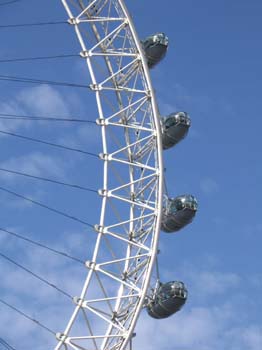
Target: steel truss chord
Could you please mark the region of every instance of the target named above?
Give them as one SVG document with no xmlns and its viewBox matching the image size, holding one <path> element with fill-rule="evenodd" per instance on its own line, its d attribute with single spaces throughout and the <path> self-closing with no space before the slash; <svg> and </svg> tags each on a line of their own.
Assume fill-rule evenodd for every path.
<svg viewBox="0 0 262 350">
<path fill-rule="evenodd" d="M 101 199 L 101 211 L 99 223 L 94 227 L 97 234 L 92 260 L 86 264 L 87 272 L 80 298 L 69 321 L 62 338 L 58 338 L 58 343 L 55 350 L 60 350 L 66 345 L 68 349 L 123 350 L 131 339 L 136 322 L 144 303 L 157 250 L 162 208 L 163 174 L 161 136 L 161 130 L 157 106 L 147 64 L 136 32 L 123 0 L 61 0 L 67 13 L 80 45 L 80 59 L 85 59 L 90 76 L 90 88 L 94 94 L 98 112 L 97 125 L 101 126 L 102 150 L 99 157 L 103 164 L 103 183 L 99 192 Z M 78 331 L 83 308 L 86 327 L 81 336 Z M 95 297 L 89 297 L 92 290 L 98 293 Z"/>
</svg>

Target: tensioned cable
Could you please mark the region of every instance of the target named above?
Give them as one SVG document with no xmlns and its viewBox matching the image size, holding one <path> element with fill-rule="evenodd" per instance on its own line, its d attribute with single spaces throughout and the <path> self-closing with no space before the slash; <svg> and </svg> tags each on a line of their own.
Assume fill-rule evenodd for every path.
<svg viewBox="0 0 262 350">
<path fill-rule="evenodd" d="M 23 77 L 14 76 L 6 75 L 0 75 L 0 79 L 1 81 L 16 82 L 34 84 L 44 84 L 48 85 L 61 86 L 79 88 L 87 88 L 91 90 L 91 87 L 87 85 L 73 83 L 63 82 L 48 80 L 37 79 L 33 78 Z"/>
<path fill-rule="evenodd" d="M 22 1 L 20 0 L 10 0 L 12 1 L 8 1 L 4 3 L 0 3 L 0 6 L 3 6 L 11 4 Z"/>
<path fill-rule="evenodd" d="M 60 251 L 57 250 L 41 243 L 33 240 L 20 234 L 14 232 L 9 230 L 3 229 L 5 228 L 0 228 L 0 232 L 1 231 L 17 238 L 21 240 L 23 240 L 31 244 L 45 249 L 54 253 L 70 259 L 82 264 L 84 264 L 86 263 L 82 260 L 78 258 L 72 256 L 67 253 Z"/>
<path fill-rule="evenodd" d="M 38 26 L 53 25 L 68 24 L 68 22 L 66 21 L 52 21 L 48 22 L 42 22 L 30 23 L 12 24 L 0 25 L 0 29 L 9 28 L 29 27 L 34 26 Z"/>
<path fill-rule="evenodd" d="M 98 158 L 100 157 L 96 154 L 92 152 L 85 151 L 80 149 L 69 147 L 67 146 L 54 143 L 38 139 L 29 137 L 22 135 L 14 133 L 8 132 L 9 131 L 0 130 L 0 133 L 6 135 L 15 137 L 23 139 L 29 141 L 31 141 L 47 145 L 55 147 L 77 152 L 81 153 Z"/>
<path fill-rule="evenodd" d="M 24 200 L 32 203 L 48 210 L 60 215 L 68 218 L 75 221 L 88 226 L 92 228 L 95 226 L 91 224 L 76 217 L 70 215 L 57 209 L 50 207 L 49 206 L 34 200 L 30 198 L 24 196 L 15 192 L 2 187 L 0 187 L 0 190 L 7 193 L 17 197 Z"/>
<path fill-rule="evenodd" d="M 42 181 L 49 182 L 77 189 L 84 190 L 90 192 L 97 193 L 97 190 L 74 184 L 67 183 L 52 179 L 33 175 L 26 173 L 8 169 L 4 168 L 0 168 L 0 171 L 16 175 L 18 175 L 31 178 Z"/>
<path fill-rule="evenodd" d="M 54 335 L 56 335 L 56 333 L 52 330 L 37 320 L 26 314 L 22 311 L 0 298 L 0 303 L 8 307 L 14 311 L 15 311 L 22 316 L 27 319 L 31 321 L 47 331 L 53 334 Z"/>
<path fill-rule="evenodd" d="M 7 350 L 15 350 L 15 348 L 14 348 L 1 337 L 0 338 L 0 345 L 4 346 Z"/>
<path fill-rule="evenodd" d="M 79 55 L 75 54 L 60 54 L 62 55 L 44 56 L 26 57 L 21 58 L 5 59 L 0 59 L 0 63 L 4 63 L 21 62 L 38 60 L 45 60 L 62 58 L 66 58 L 79 57 Z"/>
<path fill-rule="evenodd" d="M 96 122 L 92 120 L 83 119 L 79 118 L 65 117 L 59 117 L 55 116 L 49 117 L 40 116 L 24 115 L 14 114 L 0 113 L 0 119 L 12 119 L 27 120 L 46 121 L 70 122 L 74 122 L 87 123 L 96 124 Z"/>
<path fill-rule="evenodd" d="M 50 287 L 55 289 L 56 290 L 60 293 L 69 298 L 70 300 L 74 298 L 71 295 L 55 285 L 56 284 L 51 283 L 46 279 L 35 273 L 31 270 L 20 264 L 11 258 L 0 252 L 0 257 L 13 264 L 19 268 L 23 270 L 29 274 L 42 282 Z"/>
</svg>

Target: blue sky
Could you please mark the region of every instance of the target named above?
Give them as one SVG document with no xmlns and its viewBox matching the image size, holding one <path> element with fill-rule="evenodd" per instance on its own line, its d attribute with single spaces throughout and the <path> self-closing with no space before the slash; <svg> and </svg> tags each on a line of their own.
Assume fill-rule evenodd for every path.
<svg viewBox="0 0 262 350">
<path fill-rule="evenodd" d="M 183 310 L 165 321 L 151 320 L 144 311 L 138 324 L 134 348 L 170 350 L 260 350 L 262 346 L 262 320 L 261 316 L 262 266 L 261 260 L 262 228 L 260 197 L 262 189 L 261 144 L 261 91 L 262 73 L 261 22 L 262 4 L 259 0 L 247 1 L 170 0 L 137 2 L 126 0 L 141 39 L 159 30 L 169 36 L 170 46 L 165 60 L 151 71 L 160 111 L 164 115 L 181 109 L 191 114 L 192 125 L 188 136 L 183 142 L 164 154 L 167 183 L 170 195 L 174 196 L 185 193 L 193 193 L 199 200 L 199 210 L 193 223 L 177 234 L 160 234 L 160 267 L 163 280 L 182 279 L 188 287 L 189 299 Z M 30 171 L 34 174 L 59 178 L 97 188 L 97 161 L 59 151 L 31 145 L 1 136 L 0 166 Z M 1 214 L 1 226 L 26 234 L 32 231 L 45 242 L 85 258 L 93 248 L 87 245 L 86 229 L 82 226 L 52 215 L 0 192 Z M 48 115 L 73 115 L 91 118 L 96 114 L 95 100 L 80 89 L 74 89 L 6 83 L 1 81 L 0 113 L 18 113 Z M 7 58 L 71 53 L 80 50 L 69 25 L 31 29 L 0 29 L 0 59 Z M 5 261 L 0 261 L 0 268 L 3 284 L 0 295 L 32 314 L 56 329 L 65 325 L 58 313 L 60 302 L 66 310 L 71 310 L 51 291 L 45 290 Z M 95 209 L 99 203 L 95 195 L 61 189 L 0 174 L 1 185 L 50 204 L 91 222 L 100 215 Z M 77 294 L 84 271 L 1 234 L 2 252 L 30 265 L 71 292 Z M 86 83 L 88 75 L 78 58 L 55 61 L 20 63 L 0 63 L 0 74 L 24 76 L 80 83 Z M 63 126 L 59 130 L 51 125 L 38 129 L 28 121 L 27 125 L 0 121 L 1 129 L 56 140 L 61 143 L 96 150 L 101 146 L 96 129 Z M 59 0 L 25 0 L 0 9 L 1 24 L 62 20 L 66 18 Z M 0 334 L 18 350 L 33 347 L 38 350 L 46 349 L 42 342 L 52 343 L 48 336 L 1 305 Z M 40 345 L 31 340 L 36 331 Z M 11 322 L 15 325 L 13 329 L 5 326 Z M 43 304 L 42 300 L 50 302 L 48 306 Z M 14 334 L 22 337 L 19 341 Z M 74 275 L 73 281 L 67 278 Z"/>
</svg>

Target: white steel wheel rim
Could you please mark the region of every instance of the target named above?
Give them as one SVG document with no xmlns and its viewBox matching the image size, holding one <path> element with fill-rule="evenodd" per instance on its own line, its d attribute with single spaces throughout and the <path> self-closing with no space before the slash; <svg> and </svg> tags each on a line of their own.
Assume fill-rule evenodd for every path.
<svg viewBox="0 0 262 350">
<path fill-rule="evenodd" d="M 69 22 L 74 28 L 81 47 L 81 55 L 86 61 L 91 80 L 90 88 L 94 91 L 99 115 L 97 122 L 101 127 L 103 149 L 100 155 L 104 170 L 103 186 L 99 191 L 102 200 L 100 221 L 95 227 L 97 237 L 92 259 L 86 263 L 87 276 L 80 296 L 74 299 L 76 306 L 64 332 L 57 334 L 58 343 L 55 349 L 124 349 L 132 338 L 135 325 L 144 303 L 157 250 L 161 219 L 163 172 L 161 134 L 158 111 L 146 61 L 144 56 L 133 24 L 122 0 L 96 0 L 92 1 L 74 0 L 61 0 L 69 17 Z M 88 44 L 86 33 L 94 38 L 92 45 Z"/>
</svg>

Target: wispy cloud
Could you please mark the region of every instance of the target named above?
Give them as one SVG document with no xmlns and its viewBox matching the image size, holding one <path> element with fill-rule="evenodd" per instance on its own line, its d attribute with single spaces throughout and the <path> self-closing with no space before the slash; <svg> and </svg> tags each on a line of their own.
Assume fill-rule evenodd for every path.
<svg viewBox="0 0 262 350">
<path fill-rule="evenodd" d="M 257 324 L 252 317 L 251 312 L 255 307 L 253 303 L 257 303 L 250 296 L 250 290 L 260 288 L 261 276 L 256 275 L 247 277 L 235 272 L 224 272 L 219 269 L 220 263 L 215 259 L 211 260 L 203 257 L 203 262 L 195 266 L 189 263 L 182 264 L 176 267 L 176 273 L 166 269 L 162 277 L 163 282 L 176 279 L 182 279 L 185 283 L 189 291 L 189 295 L 188 300 L 183 309 L 174 315 L 166 319 L 160 320 L 155 320 L 149 317 L 145 311 L 143 311 L 137 327 L 137 336 L 134 342 L 134 347 L 146 350 L 190 350 L 194 349 L 207 350 L 219 350 L 223 349 L 244 350 L 257 350 L 261 348 L 262 336 L 261 325 Z"/>
<path fill-rule="evenodd" d="M 59 91 L 50 86 L 46 85 L 42 85 L 32 88 L 28 88 L 23 90 L 18 94 L 17 99 L 18 103 L 25 109 L 33 113 L 46 116 L 54 115 L 58 114 L 59 115 L 63 115 L 65 116 L 69 114 L 69 107 L 65 99 Z"/>
<path fill-rule="evenodd" d="M 26 155 L 16 157 L 12 157 L 5 161 L 0 163 L 0 167 L 8 169 L 22 172 L 27 173 L 31 175 L 38 176 L 46 176 L 50 175 L 60 177 L 58 178 L 63 178 L 65 174 L 66 163 L 60 158 L 56 157 L 52 157 L 46 154 L 39 152 L 33 152 Z M 14 180 L 17 181 L 18 177 L 12 174 L 3 173 L 0 174 L 2 179 Z"/>
<path fill-rule="evenodd" d="M 153 350 L 157 349 L 166 350 L 190 350 L 194 349 L 209 350 L 234 349 L 235 350 L 257 350 L 261 349 L 262 339 L 261 327 L 257 325 L 244 325 L 241 327 L 237 327 L 238 323 L 238 316 L 233 308 L 229 305 L 225 303 L 218 306 L 207 308 L 194 307 L 187 311 L 181 311 L 172 318 L 164 320 L 152 320 L 144 313 L 138 324 L 139 333 L 135 341 L 134 347 L 146 350 Z"/>
<path fill-rule="evenodd" d="M 21 270 L 9 262 L 5 261 L 1 257 L 0 272 L 2 284 L 1 293 L 1 297 L 11 304 L 27 314 L 38 320 L 56 332 L 60 331 L 62 332 L 73 310 L 73 303 L 53 289 L 49 287 L 26 272 Z M 12 257 L 14 260 L 28 268 L 37 274 L 53 283 L 63 290 L 78 296 L 87 272 L 86 268 L 70 261 L 62 257 L 20 241 L 1 234 L 2 239 L 1 241 L 5 246 L 5 254 Z M 17 339 L 21 339 L 21 348 L 32 347 L 39 349 L 45 348 L 56 342 L 52 335 L 40 330 L 33 322 L 25 320 L 25 318 L 0 303 L 1 313 L 1 331 L 7 338 L 14 339 L 14 329 L 15 331 L 15 339 L 12 345 L 17 349 Z M 85 244 L 85 238 L 83 234 L 74 232 L 74 236 L 79 244 L 80 252 Z M 61 240 L 59 249 L 67 251 L 66 247 L 70 244 L 71 236 L 65 237 Z M 75 247 L 75 256 L 78 256 L 77 247 Z M 14 327 L 9 327 L 11 322 Z M 16 255 L 14 252 L 20 252 Z M 42 348 L 42 344 L 46 344 Z"/>
<path fill-rule="evenodd" d="M 20 115 L 25 113 L 25 112 L 23 108 L 16 100 L 11 100 L 13 101 L 1 102 L 0 103 L 0 108 L 1 114 L 5 115 Z M 16 119 L 17 120 L 5 119 L 1 119 L 0 122 L 0 126 L 1 130 L 7 131 L 10 132 L 14 131 L 22 127 L 26 127 L 25 128 L 29 126 L 29 123 L 24 123 L 24 121 Z"/>
</svg>

